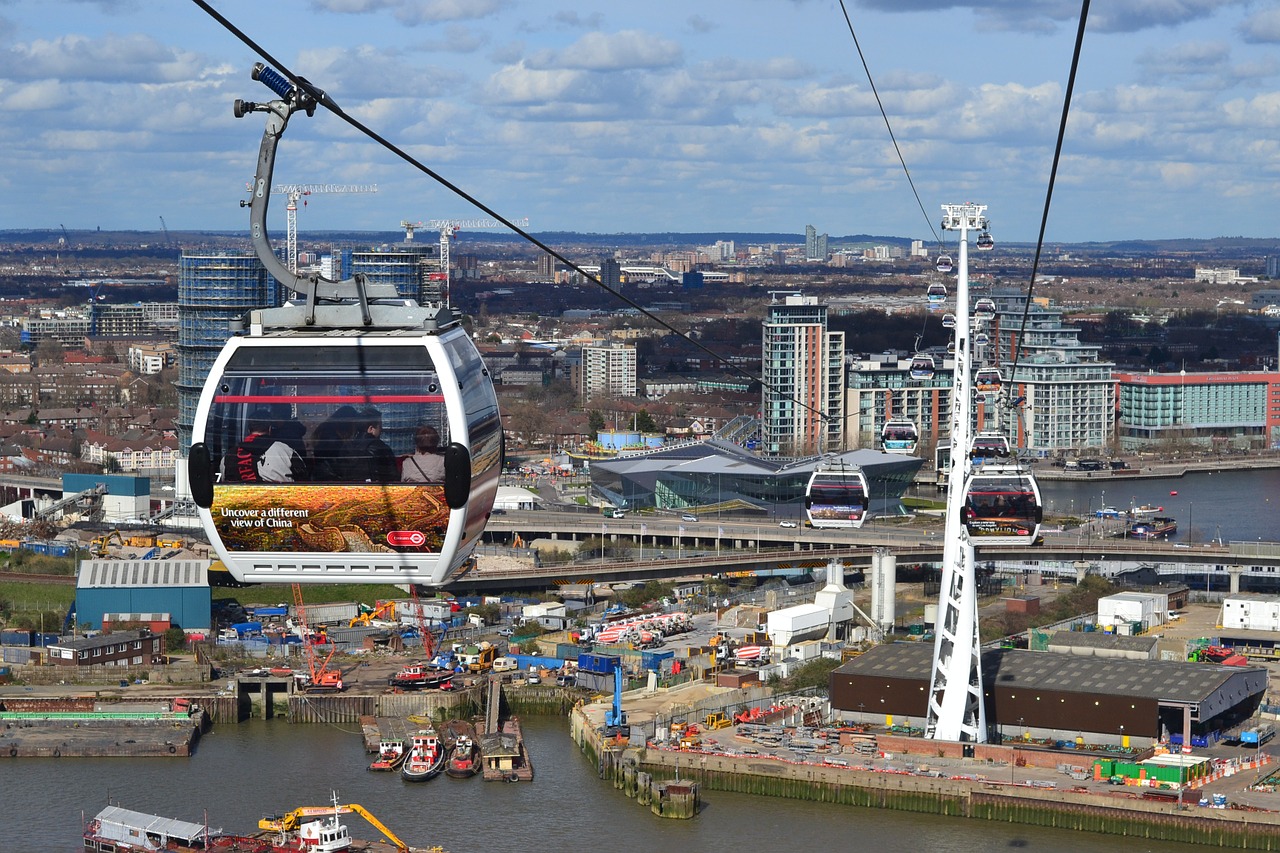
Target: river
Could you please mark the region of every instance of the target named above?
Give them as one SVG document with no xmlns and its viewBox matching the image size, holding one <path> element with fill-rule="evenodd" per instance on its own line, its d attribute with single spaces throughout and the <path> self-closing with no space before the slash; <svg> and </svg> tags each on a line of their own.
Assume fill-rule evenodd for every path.
<svg viewBox="0 0 1280 853">
<path fill-rule="evenodd" d="M 1193 472 L 1178 478 L 1124 480 L 1101 475 L 1096 479 L 1063 481 L 1045 480 L 1039 483 L 1048 515 L 1086 515 L 1104 505 L 1123 510 L 1142 505 L 1163 506 L 1163 514 L 1177 519 L 1178 531 L 1173 541 L 1189 542 L 1230 541 L 1280 541 L 1280 468 L 1261 468 L 1216 472 Z"/>
<path fill-rule="evenodd" d="M 360 803 L 411 845 L 441 845 L 450 853 L 548 853 L 607 850 L 611 853 L 714 853 L 718 851 L 919 850 L 931 853 L 973 853 L 1018 848 L 1039 853 L 1185 853 L 1204 848 L 1082 833 L 709 791 L 704 793 L 705 809 L 689 821 L 662 820 L 596 777 L 594 769 L 570 739 L 565 719 L 529 718 L 523 725 L 537 777 L 530 785 L 439 778 L 424 784 L 405 784 L 394 774 L 368 772 L 360 734 L 353 729 L 258 720 L 215 728 L 189 759 L 12 759 L 0 763 L 0 853 L 73 853 L 80 849 L 81 815 L 93 816 L 110 799 L 121 807 L 199 822 L 237 832 L 249 831 L 264 814 L 329 802 L 334 789 L 342 801 Z M 373 830 L 353 814 L 348 820 L 355 837 L 373 838 Z"/>
</svg>

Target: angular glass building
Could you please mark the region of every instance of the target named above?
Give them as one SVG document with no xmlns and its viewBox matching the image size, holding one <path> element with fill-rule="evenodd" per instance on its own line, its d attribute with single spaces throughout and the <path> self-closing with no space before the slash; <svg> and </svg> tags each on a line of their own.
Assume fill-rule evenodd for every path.
<svg viewBox="0 0 1280 853">
<path fill-rule="evenodd" d="M 700 443 L 633 454 L 605 461 L 591 461 L 592 492 L 612 506 L 634 509 L 686 510 L 700 508 L 717 508 L 724 511 L 759 511 L 782 517 L 795 517 L 802 509 L 806 489 L 813 470 L 825 456 L 785 463 L 755 456 L 737 445 L 717 439 Z M 920 458 L 871 450 L 861 450 L 833 455 L 848 465 L 860 466 L 868 478 L 871 514 L 901 514 L 901 498 L 924 462 Z"/>
<path fill-rule="evenodd" d="M 193 421 L 203 385 L 216 358 L 230 336 L 230 323 L 243 317 L 250 310 L 279 306 L 278 284 L 268 274 L 256 256 L 251 254 L 223 253 L 208 255 L 184 255 L 180 258 L 178 355 L 179 453 L 185 458 L 190 447 Z"/>
</svg>

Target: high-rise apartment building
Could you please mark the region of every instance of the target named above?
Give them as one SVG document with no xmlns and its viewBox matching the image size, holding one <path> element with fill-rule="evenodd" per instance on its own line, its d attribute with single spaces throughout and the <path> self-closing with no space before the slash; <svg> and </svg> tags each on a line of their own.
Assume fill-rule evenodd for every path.
<svg viewBox="0 0 1280 853">
<path fill-rule="evenodd" d="M 805 260 L 812 262 L 825 262 L 828 258 L 828 242 L 829 238 L 826 233 L 819 235 L 813 225 L 807 225 L 805 231 Z"/>
<path fill-rule="evenodd" d="M 420 304 L 439 304 L 447 300 L 447 295 L 443 293 L 444 283 L 440 274 L 438 249 L 433 245 L 402 243 L 384 250 L 350 251 L 344 259 L 343 270 L 349 270 L 348 275 L 364 274 L 370 285 L 392 284 L 401 297 L 411 299 Z"/>
<path fill-rule="evenodd" d="M 1017 407 L 1006 406 L 996 412 L 1000 423 L 986 427 L 1002 429 L 1025 455 L 1036 456 L 1107 447 L 1113 440 L 1115 428 L 1115 385 L 1112 377 L 1113 363 L 1100 360 L 1100 346 L 1080 342 L 1078 329 L 1063 324 L 1061 310 L 1033 301 L 1026 313 L 1026 331 L 1019 341 L 1027 299 L 1021 291 L 993 291 L 990 295 L 996 307 L 989 345 L 978 352 L 985 364 L 998 366 L 1004 383 L 1001 396 L 1008 402 L 1019 401 Z M 1012 361 L 1015 345 L 1017 353 L 1016 367 Z"/>
<path fill-rule="evenodd" d="M 847 442 L 853 448 L 875 449 L 880 447 L 881 431 L 889 420 L 907 420 L 914 424 L 919 434 L 919 445 L 915 455 L 926 456 L 939 441 L 949 440 L 954 378 L 954 363 L 952 359 L 935 356 L 937 367 L 930 378 L 913 378 L 911 374 L 912 357 L 889 353 L 851 359 L 849 364 L 846 432 Z M 986 413 L 978 408 L 977 414 L 980 419 Z"/>
<path fill-rule="evenodd" d="M 615 343 L 607 345 L 587 346 L 582 347 L 581 380 L 580 389 L 583 400 L 600 395 L 610 397 L 634 397 L 637 393 L 637 359 L 635 346 Z"/>
<path fill-rule="evenodd" d="M 827 331 L 827 306 L 799 292 L 772 292 L 763 323 L 762 367 L 764 379 L 762 393 L 762 444 L 764 453 L 776 456 L 800 456 L 844 450 L 844 406 L 845 396 L 844 333 Z"/>
<path fill-rule="evenodd" d="M 278 285 L 255 255 L 241 254 L 184 255 L 180 259 L 178 293 L 179 315 L 178 355 L 179 451 L 184 458 L 189 447 L 196 409 L 203 386 L 215 360 L 230 336 L 230 322 L 244 317 L 249 310 L 278 306 Z M 179 477 L 180 485 L 185 487 L 185 478 Z"/>
</svg>

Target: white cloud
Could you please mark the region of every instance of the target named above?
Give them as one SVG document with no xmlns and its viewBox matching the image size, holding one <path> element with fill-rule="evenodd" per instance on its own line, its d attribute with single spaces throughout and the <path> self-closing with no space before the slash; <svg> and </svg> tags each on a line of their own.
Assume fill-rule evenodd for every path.
<svg viewBox="0 0 1280 853">
<path fill-rule="evenodd" d="M 668 68 L 679 65 L 682 60 L 682 50 L 679 44 L 668 39 L 638 30 L 629 30 L 611 34 L 595 32 L 585 34 L 574 44 L 563 49 L 542 51 L 532 54 L 526 62 L 534 69 L 577 69 L 603 71 Z"/>
<path fill-rule="evenodd" d="M 1245 42 L 1269 44 L 1280 42 L 1280 7 L 1271 7 L 1258 12 L 1245 19 L 1239 26 L 1238 30 Z"/>
</svg>

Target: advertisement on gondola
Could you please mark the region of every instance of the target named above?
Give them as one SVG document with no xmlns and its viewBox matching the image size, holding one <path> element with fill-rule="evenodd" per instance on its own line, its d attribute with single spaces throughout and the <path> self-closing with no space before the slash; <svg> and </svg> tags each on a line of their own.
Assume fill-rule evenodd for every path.
<svg viewBox="0 0 1280 853">
<path fill-rule="evenodd" d="M 215 486 L 211 515 L 224 547 L 230 552 L 284 552 L 288 553 L 387 552 L 430 554 L 439 552 L 449 523 L 449 510 L 445 503 L 443 486 L 399 484 L 236 484 Z"/>
<path fill-rule="evenodd" d="M 971 518 L 965 522 L 970 536 L 974 538 L 999 537 L 1030 537 L 1034 526 L 1030 523 L 1013 519 L 983 518 Z"/>
</svg>

